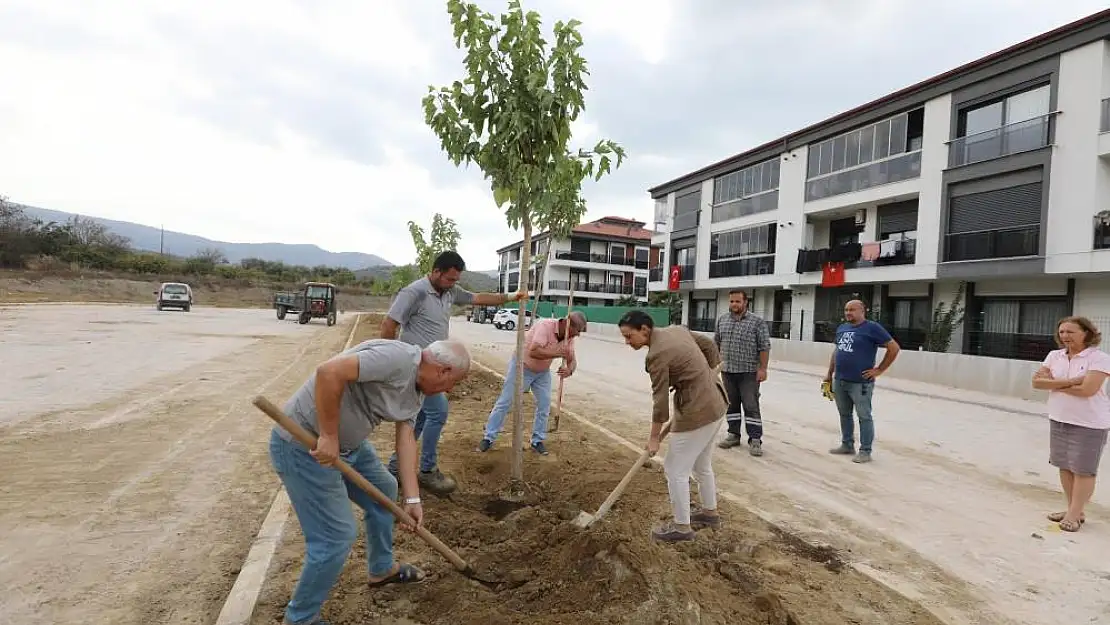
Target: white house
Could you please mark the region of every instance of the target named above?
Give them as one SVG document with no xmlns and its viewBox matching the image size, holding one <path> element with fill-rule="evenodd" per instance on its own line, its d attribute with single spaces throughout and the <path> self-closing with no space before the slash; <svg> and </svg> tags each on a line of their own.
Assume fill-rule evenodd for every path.
<svg viewBox="0 0 1110 625">
<path fill-rule="evenodd" d="M 557 238 L 551 241 L 544 268 L 543 299 L 566 306 L 573 290 L 575 306 L 610 306 L 623 299 L 633 297 L 640 301 L 646 301 L 650 267 L 658 266 L 660 247 L 651 245 L 653 232 L 644 228 L 645 222 L 619 217 L 604 217 L 598 220 L 576 226 L 569 238 Z M 499 271 L 500 287 L 504 292 L 515 292 L 520 286 L 520 262 L 523 249 L 523 240 L 497 250 L 500 257 Z M 542 233 L 533 237 L 530 257 L 534 259 L 547 251 L 549 233 Z M 533 263 L 529 280 L 529 291 L 536 291 L 535 279 L 537 264 Z"/>
<path fill-rule="evenodd" d="M 949 352 L 1038 360 L 1052 347 L 1055 321 L 1068 314 L 1085 314 L 1110 331 L 1110 129 L 1110 9 L 1088 17 L 649 189 L 656 206 L 654 244 L 664 247 L 665 267 L 680 266 L 685 323 L 695 329 L 712 330 L 716 317 L 726 310 L 729 289 L 742 288 L 750 294 L 754 310 L 771 322 L 776 337 L 827 341 L 847 299 L 862 299 L 905 347 L 916 350 L 924 340 L 936 305 L 950 303 L 962 283 L 967 315 L 955 330 Z M 653 273 L 650 290 L 668 290 L 667 273 Z M 824 269 L 842 267 L 842 285 Z"/>
</svg>

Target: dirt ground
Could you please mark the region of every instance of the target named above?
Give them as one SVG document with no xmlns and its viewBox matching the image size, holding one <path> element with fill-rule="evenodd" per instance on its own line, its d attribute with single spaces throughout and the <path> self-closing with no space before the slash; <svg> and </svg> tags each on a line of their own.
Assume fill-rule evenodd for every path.
<svg viewBox="0 0 1110 625">
<path fill-rule="evenodd" d="M 272 499 L 277 481 L 269 467 L 265 442 L 271 423 L 248 402 L 256 392 L 284 399 L 303 381 L 313 367 L 343 346 L 355 317 L 345 314 L 336 327 L 279 322 L 265 310 L 196 309 L 189 314 L 124 306 L 87 305 L 83 306 L 9 306 L 0 315 L 0 378 L 6 383 L 0 396 L 0 589 L 0 623 L 110 623 L 117 625 L 208 623 L 214 622 Z"/>
<path fill-rule="evenodd" d="M 552 452 L 547 458 L 527 452 L 524 469 L 530 492 L 521 506 L 506 505 L 498 495 L 507 484 L 509 432 L 488 455 L 475 452 L 482 426 L 500 388 L 500 380 L 478 369 L 451 393 L 451 415 L 441 443 L 441 467 L 459 481 L 459 490 L 449 498 L 426 498 L 426 526 L 479 570 L 493 572 L 511 583 L 494 591 L 457 574 L 450 565 L 415 536 L 398 531 L 395 554 L 430 573 L 424 585 L 370 590 L 366 585 L 365 553 L 360 539 L 324 610 L 324 617 L 336 625 L 374 622 L 436 624 L 686 624 L 797 625 L 866 624 L 931 625 L 941 623 L 923 608 L 845 566 L 846 555 L 827 547 L 810 545 L 731 504 L 721 505 L 726 524 L 720 530 L 700 532 L 696 542 L 675 546 L 654 545 L 649 536 L 650 527 L 669 513 L 662 470 L 646 467 L 604 521 L 585 531 L 570 524 L 578 511 L 594 511 L 630 467 L 636 455 L 567 417 L 549 439 Z M 255 612 L 254 625 L 278 623 L 301 568 L 303 540 L 297 523 L 291 520 Z M 375 432 L 374 443 L 383 456 L 392 451 L 391 431 Z"/>
<path fill-rule="evenodd" d="M 99 302 L 153 304 L 154 294 L 163 280 L 157 278 L 143 279 L 132 277 L 120 277 L 93 272 L 86 276 L 60 276 L 24 271 L 2 270 L 0 274 L 0 303 L 57 302 Z M 267 308 L 271 306 L 273 289 L 256 286 L 244 286 L 209 277 L 186 280 L 193 288 L 196 305 L 232 308 Z M 340 310 L 361 311 L 387 310 L 389 298 L 345 292 L 340 288 L 339 305 Z"/>
</svg>

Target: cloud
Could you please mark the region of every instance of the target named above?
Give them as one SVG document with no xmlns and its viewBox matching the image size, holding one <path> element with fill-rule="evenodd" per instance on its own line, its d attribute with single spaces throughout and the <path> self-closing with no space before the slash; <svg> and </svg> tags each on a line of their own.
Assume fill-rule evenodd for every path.
<svg viewBox="0 0 1110 625">
<path fill-rule="evenodd" d="M 463 72 L 443 2 L 262 0 L 139 4 L 105 0 L 70 3 L 6 0 L 0 14 L 0 192 L 20 202 L 158 225 L 224 240 L 310 242 L 334 250 L 371 252 L 401 263 L 414 256 L 404 223 L 411 219 L 427 226 L 436 211 L 457 219 L 464 238 L 460 251 L 476 269 L 496 266 L 494 250 L 517 238 L 494 205 L 480 171 L 453 168 L 424 122 L 420 101 L 429 85 L 448 84 Z M 574 125 L 575 142 L 587 147 L 601 137 L 617 140 L 630 152 L 626 166 L 601 182 L 584 184 L 591 219 L 612 213 L 652 221 L 647 188 L 1104 7 L 1093 0 L 1053 3 L 1017 0 L 911 2 L 907 0 L 782 0 L 755 4 L 715 0 L 543 0 L 524 3 L 542 14 L 547 29 L 558 19 L 580 18 L 590 72 L 586 114 Z M 486 10 L 501 12 L 505 1 L 480 0 Z"/>
</svg>

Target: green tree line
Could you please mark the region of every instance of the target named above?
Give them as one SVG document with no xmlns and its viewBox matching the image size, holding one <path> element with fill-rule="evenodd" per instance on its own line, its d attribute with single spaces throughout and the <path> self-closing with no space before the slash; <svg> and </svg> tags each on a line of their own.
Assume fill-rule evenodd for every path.
<svg viewBox="0 0 1110 625">
<path fill-rule="evenodd" d="M 47 222 L 26 215 L 22 208 L 0 197 L 0 268 L 15 269 L 55 269 L 96 270 L 159 276 L 213 277 L 253 284 L 262 283 L 288 285 L 308 281 L 327 281 L 350 289 L 383 294 L 392 293 L 392 281 L 359 276 L 348 268 L 323 266 L 307 267 L 254 258 L 244 259 L 238 263 L 230 263 L 222 251 L 215 249 L 201 250 L 189 258 L 132 249 L 129 239 L 111 232 L 99 222 L 76 216 L 63 223 Z"/>
</svg>

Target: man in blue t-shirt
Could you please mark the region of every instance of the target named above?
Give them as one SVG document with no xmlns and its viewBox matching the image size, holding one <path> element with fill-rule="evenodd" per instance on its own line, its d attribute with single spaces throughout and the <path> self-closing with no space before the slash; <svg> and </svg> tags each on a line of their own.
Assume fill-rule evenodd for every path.
<svg viewBox="0 0 1110 625">
<path fill-rule="evenodd" d="M 900 347 L 883 326 L 865 318 L 865 305 L 859 299 L 847 302 L 844 311 L 846 321 L 837 328 L 835 345 L 825 382 L 832 382 L 835 401 L 841 419 L 842 442 L 839 447 L 832 449 L 830 453 L 840 455 L 855 455 L 853 461 L 857 463 L 870 462 L 874 432 L 871 401 L 874 390 L 874 381 L 888 369 L 899 353 Z M 860 445 L 858 455 L 855 450 L 853 408 L 860 421 Z M 880 364 L 876 368 L 875 363 L 878 347 L 886 347 L 886 352 Z"/>
</svg>

